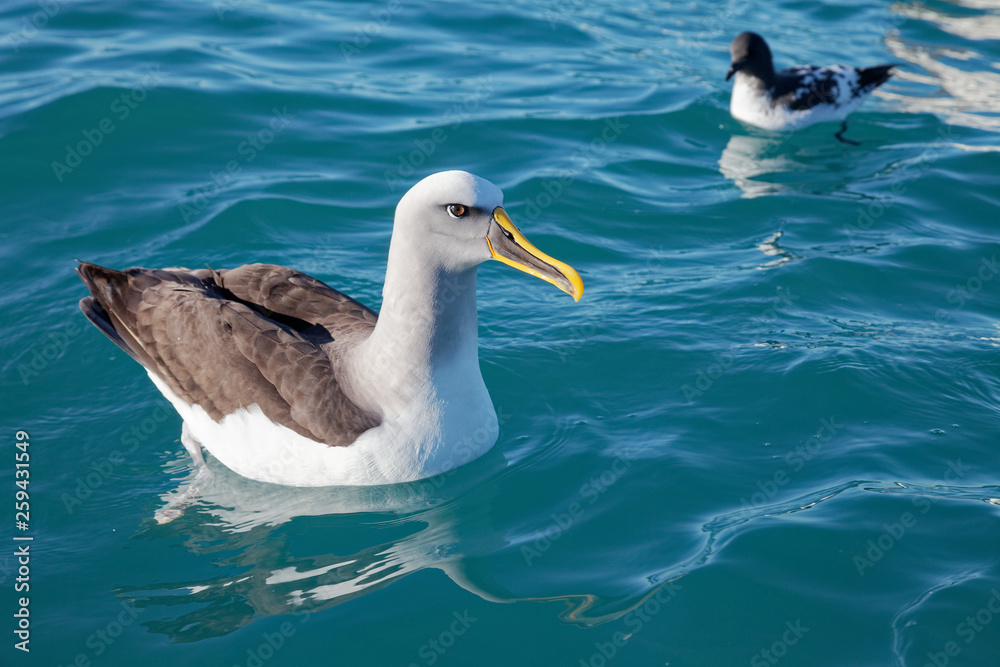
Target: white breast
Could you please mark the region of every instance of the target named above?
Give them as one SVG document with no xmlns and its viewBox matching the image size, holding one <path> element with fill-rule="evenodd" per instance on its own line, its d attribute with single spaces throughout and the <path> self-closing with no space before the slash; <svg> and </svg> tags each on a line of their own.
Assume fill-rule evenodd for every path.
<svg viewBox="0 0 1000 667">
<path fill-rule="evenodd" d="M 731 115 L 738 120 L 767 130 L 780 130 L 789 129 L 792 122 L 791 114 L 784 108 L 775 108 L 767 94 L 766 90 L 755 84 L 757 80 L 739 71 L 735 76 L 730 105 Z"/>
<path fill-rule="evenodd" d="M 497 417 L 484 386 L 482 395 L 474 391 L 466 398 L 456 399 L 466 404 L 455 410 L 435 400 L 428 401 L 364 433 L 349 447 L 331 447 L 305 437 L 288 428 L 272 422 L 257 405 L 236 411 L 216 423 L 201 406 L 188 404 L 175 395 L 161 380 L 150 373 L 151 379 L 182 417 L 189 433 L 225 466 L 243 476 L 260 481 L 291 486 L 373 485 L 411 481 L 437 475 L 481 456 L 495 444 L 498 436 Z"/>
</svg>

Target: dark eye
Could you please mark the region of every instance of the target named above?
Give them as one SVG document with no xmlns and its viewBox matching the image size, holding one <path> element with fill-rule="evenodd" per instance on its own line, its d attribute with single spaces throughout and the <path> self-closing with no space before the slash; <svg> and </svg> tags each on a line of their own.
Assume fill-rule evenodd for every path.
<svg viewBox="0 0 1000 667">
<path fill-rule="evenodd" d="M 455 218 L 461 218 L 467 215 L 468 211 L 467 207 L 463 205 L 459 204 L 452 204 L 447 206 L 447 210 L 450 215 Z"/>
</svg>

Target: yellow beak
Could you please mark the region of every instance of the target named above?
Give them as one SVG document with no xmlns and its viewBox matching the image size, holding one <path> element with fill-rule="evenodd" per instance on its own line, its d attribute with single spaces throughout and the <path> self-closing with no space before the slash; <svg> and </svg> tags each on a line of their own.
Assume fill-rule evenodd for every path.
<svg viewBox="0 0 1000 667">
<path fill-rule="evenodd" d="M 486 237 L 492 257 L 502 262 L 553 284 L 579 302 L 584 290 L 583 283 L 578 273 L 570 266 L 543 253 L 527 240 L 512 222 L 503 207 L 496 207 L 493 212 L 493 220 Z"/>
</svg>

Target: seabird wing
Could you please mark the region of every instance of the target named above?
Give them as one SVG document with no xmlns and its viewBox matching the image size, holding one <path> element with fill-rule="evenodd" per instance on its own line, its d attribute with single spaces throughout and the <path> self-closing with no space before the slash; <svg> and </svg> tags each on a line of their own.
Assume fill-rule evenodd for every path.
<svg viewBox="0 0 1000 667">
<path fill-rule="evenodd" d="M 848 104 L 870 93 L 889 78 L 894 65 L 882 65 L 864 69 L 860 69 L 844 65 L 825 67 L 799 66 L 778 73 L 774 94 L 777 102 L 785 104 L 790 110 L 797 111 L 805 110 L 824 104 L 836 107 Z"/>
<path fill-rule="evenodd" d="M 324 351 L 313 323 L 291 316 L 267 317 L 267 307 L 245 302 L 216 282 L 218 273 L 208 270 L 166 269 L 162 270 L 130 269 L 120 272 L 84 263 L 77 270 L 93 295 L 80 303 L 86 315 L 120 347 L 165 382 L 182 401 L 201 406 L 216 422 L 237 410 L 256 404 L 268 418 L 306 437 L 332 446 L 349 445 L 360 433 L 378 424 L 378 419 L 355 406 L 340 389 L 331 360 Z"/>
<path fill-rule="evenodd" d="M 843 72 L 837 67 L 828 67 L 798 66 L 777 73 L 774 95 L 774 103 L 783 105 L 793 111 L 803 111 L 822 104 L 834 105 L 840 104 L 841 86 L 845 81 Z"/>
<path fill-rule="evenodd" d="M 223 313 L 224 320 L 231 328 L 232 338 L 237 348 L 275 388 L 288 405 L 292 419 L 313 433 L 312 438 L 332 446 L 349 445 L 363 432 L 379 424 L 377 417 L 363 411 L 346 396 L 340 386 L 329 357 L 323 349 L 292 330 L 275 322 L 240 304 L 226 304 Z"/>
<path fill-rule="evenodd" d="M 377 317 L 376 313 L 357 301 L 308 275 L 284 266 L 263 264 L 249 264 L 230 270 L 216 271 L 219 284 L 230 292 L 238 299 L 249 304 L 259 312 L 281 315 L 321 326 L 326 329 L 333 338 L 367 336 L 374 327 Z"/>
</svg>

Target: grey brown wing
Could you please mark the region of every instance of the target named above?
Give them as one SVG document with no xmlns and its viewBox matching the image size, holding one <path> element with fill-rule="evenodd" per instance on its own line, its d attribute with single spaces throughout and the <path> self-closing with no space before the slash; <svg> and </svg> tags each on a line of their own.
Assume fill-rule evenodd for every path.
<svg viewBox="0 0 1000 667">
<path fill-rule="evenodd" d="M 359 409 L 342 391 L 329 358 L 316 342 L 245 304 L 229 298 L 209 271 L 130 269 L 121 273 L 84 263 L 77 269 L 93 295 L 80 302 L 85 315 L 118 345 L 166 383 L 170 390 L 187 403 L 201 405 L 214 420 L 256 403 L 268 418 L 308 438 L 334 446 L 349 445 L 359 434 L 380 423 L 378 417 Z"/>
<path fill-rule="evenodd" d="M 376 313 L 359 302 L 308 275 L 284 266 L 263 264 L 251 264 L 228 270 L 216 271 L 218 283 L 240 300 L 271 316 L 278 314 L 325 328 L 334 339 L 366 337 L 374 327 L 377 317 Z"/>
</svg>

